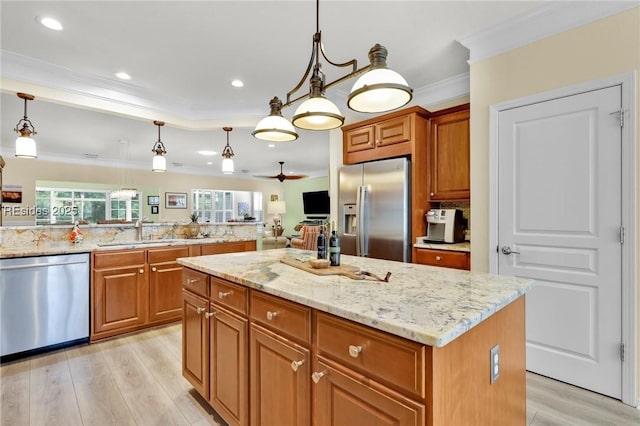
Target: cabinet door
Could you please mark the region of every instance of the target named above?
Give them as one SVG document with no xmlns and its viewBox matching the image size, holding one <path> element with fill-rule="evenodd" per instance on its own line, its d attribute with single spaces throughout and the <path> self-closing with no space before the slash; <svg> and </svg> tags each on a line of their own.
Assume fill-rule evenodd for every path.
<svg viewBox="0 0 640 426">
<path fill-rule="evenodd" d="M 353 129 L 345 132 L 343 140 L 344 140 L 346 152 L 350 153 L 355 152 L 372 149 L 375 147 L 375 130 L 374 126 L 367 126 L 359 128 Z"/>
<path fill-rule="evenodd" d="M 149 322 L 155 322 L 177 320 L 181 318 L 182 310 L 182 275 L 183 267 L 176 262 L 150 263 L 149 284 Z"/>
<path fill-rule="evenodd" d="M 311 424 L 310 409 L 310 355 L 309 350 L 274 334 L 252 323 L 250 333 L 250 366 L 251 376 L 250 383 L 251 425 L 290 425 L 303 426 Z M 366 424 L 357 422 L 351 424 Z"/>
<path fill-rule="evenodd" d="M 425 424 L 425 407 L 399 394 L 392 392 L 382 392 L 380 386 L 374 387 L 367 386 L 368 381 L 366 377 L 349 370 L 343 372 L 330 366 L 328 362 L 317 360 L 314 364 L 314 411 L 316 419 L 316 426 L 353 425 L 386 425 L 421 426 Z"/>
<path fill-rule="evenodd" d="M 431 173 L 430 186 L 430 199 L 434 201 L 447 200 L 468 200 L 470 196 L 470 147 L 469 110 L 466 110 L 431 119 L 431 156 L 430 169 Z"/>
<path fill-rule="evenodd" d="M 210 393 L 209 404 L 226 420 L 229 425 L 249 425 L 248 368 L 248 320 L 211 303 L 209 311 L 213 314 L 210 318 L 210 349 L 211 353 L 210 376 Z"/>
<path fill-rule="evenodd" d="M 182 343 L 182 371 L 183 375 L 194 387 L 198 393 L 208 400 L 209 397 L 209 321 L 204 314 L 208 312 L 209 302 L 205 299 L 194 294 L 188 291 L 183 291 L 183 300 L 182 304 L 183 310 Z"/>
<path fill-rule="evenodd" d="M 414 259 L 415 263 L 424 264 L 426 265 L 437 266 L 467 270 L 470 269 L 470 254 L 466 252 L 447 251 L 441 250 L 422 249 L 418 248 L 416 251 L 416 259 Z"/>
<path fill-rule="evenodd" d="M 93 275 L 93 333 L 111 332 L 139 326 L 145 323 L 146 319 L 147 293 L 147 277 L 145 265 L 128 267 L 94 270 Z"/>
<path fill-rule="evenodd" d="M 218 243 L 206 244 L 201 244 L 201 255 L 207 255 L 228 253 L 237 252 L 248 251 L 252 251 L 256 249 L 256 241 L 254 240 L 252 241 L 239 241 Z"/>
<path fill-rule="evenodd" d="M 380 147 L 409 142 L 411 139 L 411 115 L 407 115 L 402 117 L 386 120 L 376 125 L 376 146 Z"/>
</svg>

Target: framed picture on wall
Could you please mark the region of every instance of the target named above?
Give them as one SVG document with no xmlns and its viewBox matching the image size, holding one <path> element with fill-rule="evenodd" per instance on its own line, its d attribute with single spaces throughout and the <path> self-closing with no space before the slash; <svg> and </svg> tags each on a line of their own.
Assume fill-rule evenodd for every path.
<svg viewBox="0 0 640 426">
<path fill-rule="evenodd" d="M 159 206 L 155 205 L 154 205 L 152 206 L 151 207 L 151 214 L 158 214 L 159 212 Z"/>
<path fill-rule="evenodd" d="M 149 196 L 148 195 L 147 200 L 148 205 L 153 206 L 159 206 L 159 196 Z"/>
<path fill-rule="evenodd" d="M 170 209 L 187 209 L 187 194 L 185 193 L 165 192 L 165 208 Z"/>
</svg>

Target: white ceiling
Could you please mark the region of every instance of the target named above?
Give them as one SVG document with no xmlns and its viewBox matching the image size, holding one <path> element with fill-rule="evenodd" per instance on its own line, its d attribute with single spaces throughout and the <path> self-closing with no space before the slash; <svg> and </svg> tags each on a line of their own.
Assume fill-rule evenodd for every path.
<svg viewBox="0 0 640 426">
<path fill-rule="evenodd" d="M 14 93 L 19 90 L 36 95 L 36 100 L 28 103 L 28 115 L 35 126 L 40 160 L 93 162 L 97 164 L 121 164 L 123 156 L 136 167 L 151 169 L 151 149 L 158 136 L 153 120 L 165 120 L 161 138 L 167 147 L 168 170 L 220 175 L 220 152 L 227 140 L 221 126 L 233 126 L 230 138 L 238 177 L 279 173 L 278 161 L 285 161 L 285 172 L 325 175 L 329 164 L 328 132 L 301 131 L 296 142 L 276 144 L 273 149 L 250 134 L 258 120 L 269 113 L 268 102 L 275 95 L 283 99 L 302 77 L 310 55 L 312 36 L 315 31 L 315 2 L 310 0 L 275 1 L 5 1 L 0 2 L 2 64 L 1 127 L 1 152 L 7 157 L 13 154 L 15 135 L 13 128 L 22 116 L 23 102 Z M 357 59 L 360 67 L 368 64 L 367 50 L 378 42 L 389 49 L 388 66 L 402 74 L 414 89 L 415 97 L 411 105 L 427 106 L 441 100 L 428 88 L 467 78 L 469 51 L 455 40 L 487 29 L 541 7 L 546 2 L 502 1 L 342 1 L 322 0 L 320 4 L 320 28 L 326 53 L 334 63 Z M 328 94 L 352 123 L 368 117 L 348 110 L 344 100 L 355 78 L 330 90 Z M 64 31 L 54 32 L 39 25 L 36 16 L 53 16 L 63 24 Z M 329 82 L 346 72 L 322 62 Z M 133 79 L 120 82 L 113 73 L 125 70 Z M 215 150 L 219 154 L 209 159 L 195 153 L 199 150 Z M 244 88 L 233 88 L 230 83 L 235 77 L 244 81 Z M 119 140 L 129 140 L 124 155 Z M 282 111 L 290 118 L 296 105 Z M 84 157 L 85 153 L 99 156 L 92 160 Z M 308 90 L 306 82 L 300 94 Z"/>
</svg>

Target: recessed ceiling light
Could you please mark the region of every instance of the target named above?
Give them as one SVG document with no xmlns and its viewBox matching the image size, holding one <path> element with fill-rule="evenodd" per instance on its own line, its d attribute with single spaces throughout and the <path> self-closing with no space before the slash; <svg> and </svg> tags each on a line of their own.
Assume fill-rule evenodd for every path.
<svg viewBox="0 0 640 426">
<path fill-rule="evenodd" d="M 237 87 L 243 87 L 244 85 L 244 84 L 241 80 L 237 79 L 236 79 L 231 82 L 232 86 Z"/>
<path fill-rule="evenodd" d="M 209 165 L 212 165 L 214 163 L 210 161 L 205 164 Z"/>
<path fill-rule="evenodd" d="M 130 80 L 131 78 L 131 76 L 125 72 L 118 72 L 114 74 L 116 75 L 115 76 L 120 79 L 125 80 Z"/>
<path fill-rule="evenodd" d="M 63 27 L 61 23 L 57 20 L 53 18 L 49 17 L 43 17 L 41 18 L 36 18 L 40 24 L 51 30 L 59 31 L 63 29 Z"/>
<path fill-rule="evenodd" d="M 275 144 L 268 144 L 269 149 L 270 148 L 274 148 L 275 146 Z"/>
<path fill-rule="evenodd" d="M 206 156 L 212 156 L 217 154 L 217 152 L 215 151 L 201 150 L 196 152 L 198 153 L 198 154 Z"/>
</svg>

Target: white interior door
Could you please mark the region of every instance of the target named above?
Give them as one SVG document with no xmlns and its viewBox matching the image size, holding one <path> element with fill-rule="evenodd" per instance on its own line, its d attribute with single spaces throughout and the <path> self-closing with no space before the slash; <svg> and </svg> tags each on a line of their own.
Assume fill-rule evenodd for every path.
<svg viewBox="0 0 640 426">
<path fill-rule="evenodd" d="M 615 86 L 501 111 L 498 120 L 498 270 L 500 274 L 532 278 L 538 283 L 526 298 L 527 369 L 560 380 L 617 398 L 621 397 L 622 364 L 619 351 L 622 337 L 621 212 L 621 129 L 616 111 L 621 109 L 621 86 Z"/>
</svg>

